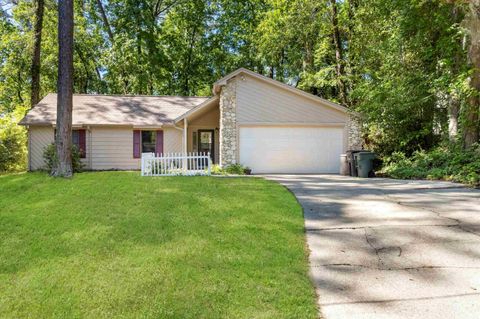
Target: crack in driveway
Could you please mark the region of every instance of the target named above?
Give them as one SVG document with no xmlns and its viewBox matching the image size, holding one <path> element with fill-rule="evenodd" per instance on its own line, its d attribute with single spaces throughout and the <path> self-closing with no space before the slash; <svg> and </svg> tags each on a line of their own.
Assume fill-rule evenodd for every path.
<svg viewBox="0 0 480 319">
<path fill-rule="evenodd" d="M 392 199 L 390 195 L 385 193 L 384 192 L 384 197 L 388 200 L 389 198 L 391 202 L 394 202 L 399 205 L 402 206 L 406 207 L 419 209 L 435 214 L 437 217 L 449 220 L 456 223 L 452 225 L 448 225 L 448 227 L 457 227 L 463 231 L 474 235 L 480 237 L 480 233 L 467 229 L 461 224 L 463 224 L 461 220 L 456 218 L 445 216 L 435 210 L 431 208 L 424 207 L 422 206 L 420 207 L 416 205 L 410 205 L 398 200 Z"/>
<path fill-rule="evenodd" d="M 409 182 L 386 179 L 363 179 L 330 175 L 307 176 L 291 175 L 269 177 L 288 187 L 297 197 L 304 210 L 305 228 L 309 248 L 312 279 L 317 289 L 322 316 L 326 319 L 355 318 L 380 318 L 441 319 L 448 318 L 477 319 L 480 308 L 480 298 L 470 292 L 480 290 L 480 239 L 480 200 L 480 192 L 445 183 L 436 188 L 437 183 L 428 181 Z M 456 298 L 455 303 L 443 302 L 447 298 Z M 445 216 L 438 207 L 455 216 Z"/>
</svg>

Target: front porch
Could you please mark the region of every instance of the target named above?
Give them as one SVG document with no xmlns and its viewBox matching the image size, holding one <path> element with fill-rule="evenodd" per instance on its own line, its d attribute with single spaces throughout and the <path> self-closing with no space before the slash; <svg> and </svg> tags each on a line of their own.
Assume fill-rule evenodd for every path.
<svg viewBox="0 0 480 319">
<path fill-rule="evenodd" d="M 176 127 L 177 127 L 182 129 L 183 138 L 182 145 L 184 153 L 210 153 L 213 164 L 219 164 L 220 144 L 220 120 L 219 101 L 218 97 L 214 97 L 201 104 L 180 117 L 176 121 Z"/>
</svg>

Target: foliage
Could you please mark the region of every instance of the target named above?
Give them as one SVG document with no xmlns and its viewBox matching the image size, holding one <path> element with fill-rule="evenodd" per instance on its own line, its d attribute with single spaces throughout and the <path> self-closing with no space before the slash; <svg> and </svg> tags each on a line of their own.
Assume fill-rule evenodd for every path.
<svg viewBox="0 0 480 319">
<path fill-rule="evenodd" d="M 455 181 L 475 186 L 480 186 L 480 145 L 478 145 L 468 150 L 464 150 L 458 146 L 441 146 L 429 151 L 415 151 L 411 157 L 407 157 L 404 153 L 398 152 L 394 153 L 389 157 L 385 159 L 385 164 L 381 172 L 384 175 L 396 178 L 407 179 L 417 178 L 424 179 L 439 179 Z"/>
<path fill-rule="evenodd" d="M 46 165 L 47 171 L 52 171 L 52 169 L 58 159 L 56 153 L 56 147 L 54 143 L 53 143 L 46 146 L 43 155 Z M 81 156 L 79 148 L 75 145 L 72 145 L 71 153 L 72 159 L 72 167 L 74 172 L 80 172 L 84 169 L 84 165 L 81 161 L 80 155 Z"/>
<path fill-rule="evenodd" d="M 82 318 L 139 318 L 318 318 L 315 292 L 309 277 L 304 239 L 302 210 L 292 194 L 279 184 L 261 179 L 239 178 L 185 177 L 143 178 L 134 172 L 86 172 L 67 180 L 51 178 L 44 173 L 29 173 L 0 176 L 0 236 L 2 243 L 0 254 L 0 318 L 47 317 Z"/>
<path fill-rule="evenodd" d="M 227 174 L 225 170 L 219 165 L 217 164 L 213 164 L 211 168 L 211 174 L 214 175 L 225 175 Z"/>
<path fill-rule="evenodd" d="M 246 167 L 240 164 L 232 164 L 225 167 L 225 171 L 227 174 L 238 175 L 244 175 L 246 174 L 246 170 L 248 170 L 248 167 Z"/>
<path fill-rule="evenodd" d="M 475 70 L 467 59 L 469 38 L 474 37 L 465 22 L 467 10 L 466 2 L 437 0 L 427 1 L 412 0 L 396 1 L 370 0 L 319 1 L 315 0 L 251 0 L 241 1 L 219 0 L 208 1 L 194 0 L 137 1 L 115 0 L 75 0 L 74 93 L 181 95 L 211 95 L 211 83 L 238 67 L 245 67 L 329 100 L 342 101 L 340 91 L 346 90 L 346 105 L 363 115 L 364 136 L 367 147 L 385 157 L 400 151 L 410 157 L 415 151 L 432 149 L 447 139 L 455 139 L 448 128 L 453 122 L 458 121 L 457 138 L 462 139 L 466 127 L 475 125 L 468 115 L 479 111 L 477 106 L 470 107 L 478 91 L 470 87 Z M 32 1 L 14 1 L 8 10 L 0 9 L 0 116 L 28 106 L 30 83 L 30 61 L 32 56 L 34 11 Z M 45 0 L 45 12 L 41 58 L 41 97 L 56 90 L 57 74 L 57 1 Z M 336 28 L 342 45 L 338 49 L 333 43 Z M 337 13 L 333 19 L 334 7 Z M 343 71 L 338 73 L 339 65 Z"/>
<path fill-rule="evenodd" d="M 211 171 L 213 175 L 247 175 L 251 173 L 251 169 L 247 167 L 240 164 L 232 164 L 227 166 L 223 168 L 219 165 L 215 163 L 212 167 Z"/>
<path fill-rule="evenodd" d="M 26 147 L 27 143 L 27 136 L 25 128 L 15 125 L 19 118 L 6 116 L 4 118 L 0 117 L 0 173 L 7 172 L 22 171 L 26 169 L 27 157 L 27 151 Z"/>
</svg>

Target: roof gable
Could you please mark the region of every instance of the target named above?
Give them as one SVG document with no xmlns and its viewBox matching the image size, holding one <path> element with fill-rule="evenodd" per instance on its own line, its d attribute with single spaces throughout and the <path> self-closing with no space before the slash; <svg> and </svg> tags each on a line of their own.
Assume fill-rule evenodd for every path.
<svg viewBox="0 0 480 319">
<path fill-rule="evenodd" d="M 323 106 L 327 106 L 342 112 L 347 113 L 348 109 L 344 106 L 319 97 L 276 80 L 269 78 L 245 68 L 241 68 L 227 75 L 214 83 L 213 88 L 213 93 L 217 95 L 220 91 L 222 86 L 226 85 L 228 80 L 240 75 L 245 74 L 253 77 L 257 79 L 268 83 L 296 94 L 312 100 L 318 103 Z"/>
<path fill-rule="evenodd" d="M 348 117 L 346 113 L 333 108 L 329 107 L 324 104 L 294 93 L 289 90 L 285 90 L 268 82 L 260 80 L 249 75 L 245 75 L 236 80 L 236 119 L 239 124 L 256 123 L 302 123 L 306 124 L 345 123 Z"/>
</svg>

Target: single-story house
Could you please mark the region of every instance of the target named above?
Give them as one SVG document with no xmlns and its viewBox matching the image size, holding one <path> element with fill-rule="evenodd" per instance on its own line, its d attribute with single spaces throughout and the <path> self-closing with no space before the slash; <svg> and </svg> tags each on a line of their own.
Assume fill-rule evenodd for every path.
<svg viewBox="0 0 480 319">
<path fill-rule="evenodd" d="M 358 129 L 358 123 L 345 107 L 242 68 L 213 83 L 213 97 L 148 96 L 91 95 L 79 94 L 73 95 L 73 142 L 80 147 L 83 161 L 88 170 L 108 170 L 112 169 L 131 170 L 140 169 L 141 152 L 167 153 L 210 152 L 213 162 L 224 166 L 237 163 L 250 167 L 253 173 L 336 173 L 339 169 L 339 156 L 348 149 L 359 148 L 361 144 Z M 54 141 L 57 105 L 56 94 L 49 94 L 29 111 L 20 123 L 28 128 L 28 158 L 30 170 L 42 169 L 45 165 L 43 154 L 45 147 Z"/>
</svg>

